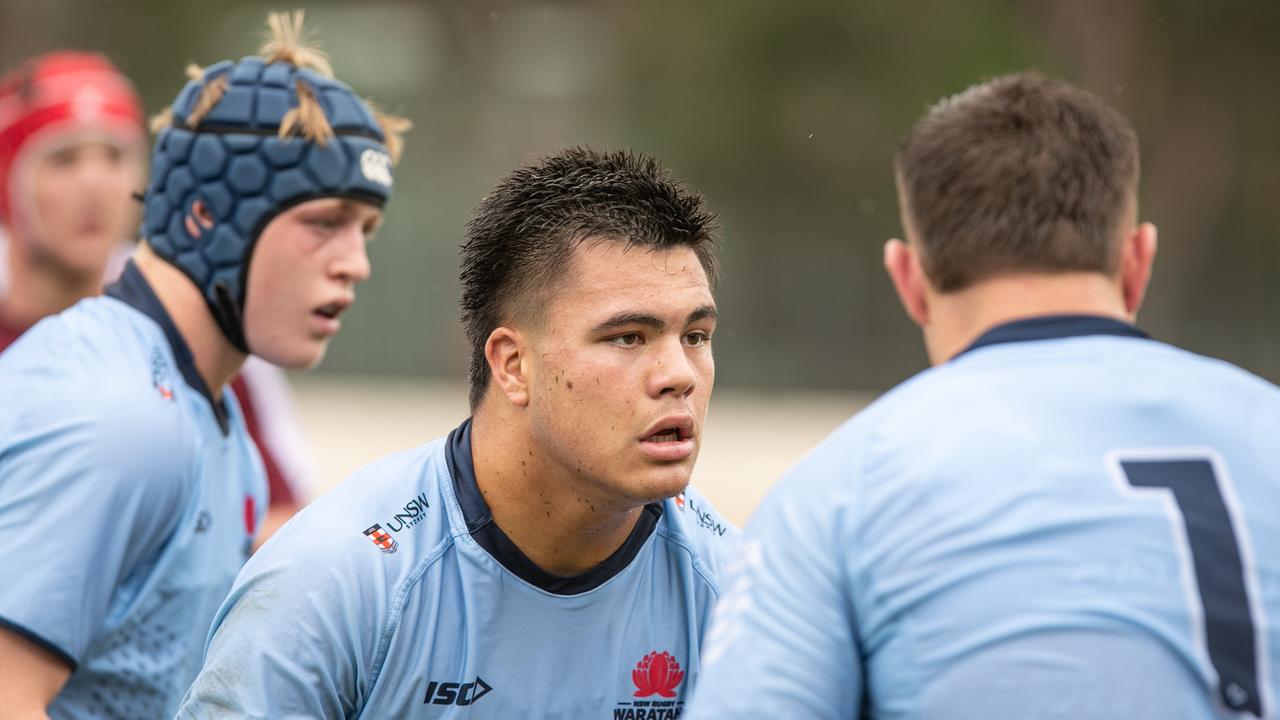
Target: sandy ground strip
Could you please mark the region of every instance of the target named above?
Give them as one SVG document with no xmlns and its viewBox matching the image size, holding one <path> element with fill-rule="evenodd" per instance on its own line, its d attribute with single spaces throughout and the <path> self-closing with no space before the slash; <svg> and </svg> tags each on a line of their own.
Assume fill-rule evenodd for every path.
<svg viewBox="0 0 1280 720">
<path fill-rule="evenodd" d="M 839 391 L 765 392 L 728 388 L 715 390 L 693 483 L 733 522 L 743 524 L 773 483 L 809 449 L 870 400 L 870 395 Z M 466 389 L 463 382 L 396 380 L 315 376 L 295 379 L 293 384 L 298 418 L 313 465 L 316 494 L 330 488 L 359 467 L 385 455 L 422 444 L 447 433 L 467 416 Z"/>
</svg>

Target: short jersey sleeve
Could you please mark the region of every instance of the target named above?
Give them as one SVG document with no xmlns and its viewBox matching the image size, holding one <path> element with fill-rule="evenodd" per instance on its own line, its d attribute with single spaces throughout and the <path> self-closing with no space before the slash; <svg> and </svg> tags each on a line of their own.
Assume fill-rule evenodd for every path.
<svg viewBox="0 0 1280 720">
<path fill-rule="evenodd" d="M 796 468 L 764 502 L 744 533 L 739 561 L 730 570 L 702 652 L 703 672 L 685 717 L 695 720 L 714 718 L 808 718 L 816 720 L 857 717 L 862 688 L 857 636 L 845 587 L 839 540 L 840 503 L 817 491 L 833 473 L 821 460 L 812 456 Z"/>
<path fill-rule="evenodd" d="M 178 718 L 347 718 L 357 716 L 374 676 L 386 610 L 385 579 L 352 559 L 343 537 L 337 539 L 324 516 L 311 507 L 280 530 L 245 566 L 214 620 L 201 671 L 183 699 Z"/>
<path fill-rule="evenodd" d="M 0 414 L 0 564 L 5 579 L 0 584 L 0 624 L 51 650 L 74 669 L 116 603 L 128 602 L 121 592 L 141 566 L 158 553 L 177 522 L 188 483 L 182 481 L 184 446 L 177 432 L 179 411 L 173 402 L 159 407 L 137 398 L 131 399 L 118 387 L 99 387 L 75 393 L 37 376 L 21 392 L 14 389 L 23 382 L 16 372 L 0 381 L 0 393 L 12 392 Z"/>
</svg>

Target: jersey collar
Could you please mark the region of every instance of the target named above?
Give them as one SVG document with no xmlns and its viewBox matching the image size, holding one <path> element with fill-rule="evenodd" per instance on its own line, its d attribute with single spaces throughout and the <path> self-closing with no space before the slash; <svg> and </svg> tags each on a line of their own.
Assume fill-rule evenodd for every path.
<svg viewBox="0 0 1280 720">
<path fill-rule="evenodd" d="M 216 420 L 223 435 L 228 435 L 230 426 L 228 412 L 224 399 L 215 400 L 197 369 L 191 351 L 166 310 L 134 262 L 129 260 L 119 279 L 105 288 L 105 294 L 121 301 L 149 317 L 159 325 L 169 342 L 173 356 L 186 383 L 201 394 L 209 402 Z"/>
<path fill-rule="evenodd" d="M 646 505 L 630 535 L 620 548 L 597 566 L 580 575 L 565 577 L 548 573 L 533 562 L 510 540 L 494 521 L 490 510 L 478 489 L 471 452 L 471 421 L 470 417 L 449 434 L 446 444 L 446 459 L 456 496 L 470 535 L 486 551 L 505 568 L 523 580 L 549 593 L 560 595 L 574 595 L 592 590 L 623 571 L 629 566 L 654 530 L 662 513 L 661 502 Z"/>
<path fill-rule="evenodd" d="M 1101 335 L 1151 339 L 1148 334 L 1135 326 L 1113 318 L 1093 315 L 1064 314 L 1034 317 L 1001 324 L 985 332 L 964 350 L 954 356 L 952 360 L 980 348 L 1000 344 L 1018 342 Z"/>
</svg>

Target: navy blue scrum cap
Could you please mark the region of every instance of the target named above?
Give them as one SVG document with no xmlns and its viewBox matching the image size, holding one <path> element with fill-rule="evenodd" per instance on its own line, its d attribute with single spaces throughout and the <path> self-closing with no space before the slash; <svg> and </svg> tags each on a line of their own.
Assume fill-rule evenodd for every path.
<svg viewBox="0 0 1280 720">
<path fill-rule="evenodd" d="M 158 136 L 153 154 L 150 180 L 145 196 L 141 233 L 155 253 L 177 267 L 200 288 L 216 322 L 229 341 L 243 352 L 249 352 L 243 326 L 249 266 L 257 239 L 271 219 L 293 206 L 320 197 L 341 197 L 362 200 L 380 207 L 390 198 L 392 160 L 384 132 L 373 110 L 345 84 L 285 61 L 270 62 L 258 57 L 245 57 L 238 62 L 224 61 L 207 68 L 200 77 L 187 83 L 172 105 L 172 124 Z M 311 139 L 295 131 L 318 106 L 332 131 Z M 198 200 L 213 218 L 213 226 L 191 235 L 187 222 Z M 201 117 L 197 106 L 218 94 L 213 84 L 224 85 L 223 93 Z M 285 137 L 279 136 L 282 124 L 291 128 Z"/>
</svg>

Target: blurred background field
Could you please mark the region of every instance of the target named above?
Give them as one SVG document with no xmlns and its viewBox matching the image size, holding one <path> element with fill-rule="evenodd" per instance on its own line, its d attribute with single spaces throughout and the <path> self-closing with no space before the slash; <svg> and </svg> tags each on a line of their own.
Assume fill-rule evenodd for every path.
<svg viewBox="0 0 1280 720">
<path fill-rule="evenodd" d="M 322 368 L 297 386 L 302 416 L 322 485 L 387 451 L 419 443 L 455 425 L 465 412 L 461 379 L 467 352 L 456 321 L 457 249 L 468 213 L 503 172 L 571 143 L 633 148 L 653 154 L 706 195 L 723 219 L 723 280 L 717 292 L 723 321 L 716 339 L 718 388 L 698 479 L 732 518 L 741 519 L 764 485 L 864 400 L 925 367 L 917 330 L 902 317 L 879 265 L 882 241 L 900 233 L 890 164 L 898 137 L 930 104 L 983 78 L 1033 67 L 1089 88 L 1131 117 L 1143 143 L 1142 217 L 1160 225 L 1160 253 L 1142 324 L 1158 338 L 1231 360 L 1274 381 L 1280 380 L 1280 242 L 1280 137 L 1275 120 L 1280 114 L 1280 3 L 1243 0 L 1213 3 L 1178 0 L 921 0 L 910 2 L 827 0 L 599 0 L 370 0 L 359 2 L 302 2 L 340 77 L 415 123 L 386 225 L 371 249 L 374 271 Z M 58 47 L 90 48 L 106 53 L 136 80 L 149 113 L 161 110 L 183 81 L 182 67 L 255 52 L 268 4 L 256 1 L 116 0 L 0 0 L 0 66 L 8 70 L 29 55 Z"/>
</svg>

